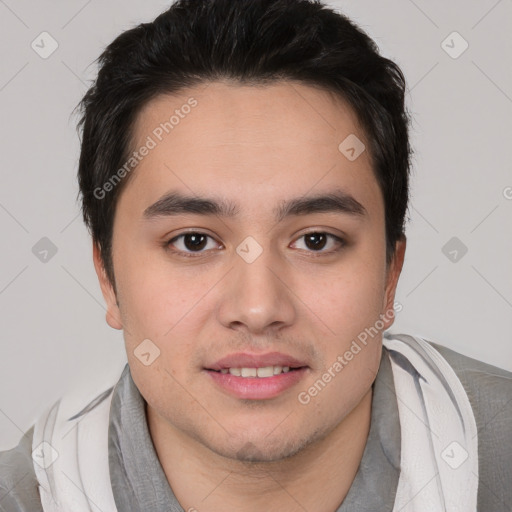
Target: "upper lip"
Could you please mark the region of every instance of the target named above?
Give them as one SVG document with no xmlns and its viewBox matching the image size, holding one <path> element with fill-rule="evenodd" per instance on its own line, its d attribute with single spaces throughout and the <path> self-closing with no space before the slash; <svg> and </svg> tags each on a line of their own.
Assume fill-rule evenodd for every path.
<svg viewBox="0 0 512 512">
<path fill-rule="evenodd" d="M 305 362 L 295 358 L 289 355 L 278 352 L 271 352 L 263 354 L 253 354 L 245 352 L 243 353 L 234 353 L 223 357 L 207 368 L 213 370 L 218 370 L 229 368 L 260 368 L 272 366 L 278 366 L 296 368 L 307 366 Z"/>
</svg>

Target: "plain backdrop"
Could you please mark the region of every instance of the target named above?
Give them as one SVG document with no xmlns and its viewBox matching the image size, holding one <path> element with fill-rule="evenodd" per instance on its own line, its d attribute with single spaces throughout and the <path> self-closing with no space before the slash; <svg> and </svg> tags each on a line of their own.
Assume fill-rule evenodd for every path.
<svg viewBox="0 0 512 512">
<path fill-rule="evenodd" d="M 105 46 L 123 30 L 152 19 L 171 3 L 165 1 L 105 0 L 0 0 L 0 103 L 2 123 L 0 129 L 0 223 L 1 231 L 0 306 L 2 327 L 0 344 L 0 450 L 14 446 L 43 410 L 63 394 L 74 382 L 88 379 L 126 359 L 122 334 L 106 325 L 103 300 L 92 262 L 91 242 L 78 210 L 76 171 L 80 147 L 73 110 L 96 74 L 95 60 Z M 417 334 L 469 356 L 512 371 L 512 166 L 511 161 L 512 127 L 512 0 L 449 1 L 433 0 L 349 0 L 330 3 L 356 21 L 377 43 L 382 54 L 398 62 L 408 81 L 407 105 L 413 117 L 411 135 L 414 151 L 406 260 L 396 297 L 403 307 L 391 331 Z M 40 260 L 37 244 L 52 247 L 45 262 Z M 59 46 L 45 59 L 40 54 L 53 48 Z"/>
</svg>

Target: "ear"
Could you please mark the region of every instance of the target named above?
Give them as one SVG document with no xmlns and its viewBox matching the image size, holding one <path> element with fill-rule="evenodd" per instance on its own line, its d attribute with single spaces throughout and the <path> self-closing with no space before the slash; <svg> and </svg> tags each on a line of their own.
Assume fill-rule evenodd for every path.
<svg viewBox="0 0 512 512">
<path fill-rule="evenodd" d="M 385 325 L 384 329 L 388 329 L 394 322 L 394 315 L 387 312 L 393 312 L 394 308 L 395 295 L 399 277 L 400 276 L 404 261 L 406 248 L 406 239 L 405 235 L 403 235 L 396 243 L 395 248 L 395 252 L 387 270 L 386 286 L 384 304 L 384 316 L 383 320 Z"/>
<path fill-rule="evenodd" d="M 99 281 L 103 296 L 105 300 L 107 308 L 106 317 L 106 321 L 112 328 L 121 330 L 123 326 L 115 292 L 111 283 L 107 276 L 101 257 L 101 253 L 97 243 L 93 242 L 93 257 L 94 265 Z"/>
</svg>

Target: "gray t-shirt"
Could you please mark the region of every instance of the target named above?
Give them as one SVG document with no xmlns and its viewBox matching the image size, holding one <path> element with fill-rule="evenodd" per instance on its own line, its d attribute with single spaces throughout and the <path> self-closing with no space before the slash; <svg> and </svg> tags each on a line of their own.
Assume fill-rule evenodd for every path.
<svg viewBox="0 0 512 512">
<path fill-rule="evenodd" d="M 435 343 L 430 342 L 450 364 L 460 379 L 474 411 L 479 437 L 479 473 L 478 512 L 512 512 L 512 373 L 468 357 Z M 146 403 L 132 380 L 128 363 L 124 369 L 112 400 L 109 429 L 109 460 L 111 484 L 118 512 L 183 512 L 172 491 L 156 454 L 146 421 Z M 400 472 L 400 429 L 397 402 L 388 350 L 383 346 L 381 363 L 373 387 L 370 431 L 360 465 L 347 495 L 337 512 L 392 511 Z M 33 430 L 32 426 L 13 449 L 0 453 L 0 512 L 41 512 L 42 508 L 38 493 L 31 453 Z"/>
</svg>

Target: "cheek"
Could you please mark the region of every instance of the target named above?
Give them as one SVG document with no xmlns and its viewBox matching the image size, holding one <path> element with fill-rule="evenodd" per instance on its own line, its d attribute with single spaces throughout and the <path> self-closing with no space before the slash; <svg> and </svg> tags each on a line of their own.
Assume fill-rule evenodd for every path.
<svg viewBox="0 0 512 512">
<path fill-rule="evenodd" d="M 309 281 L 309 294 L 305 288 L 302 294 L 308 298 L 307 303 L 329 329 L 330 334 L 336 338 L 345 340 L 349 337 L 357 336 L 360 331 L 374 324 L 379 318 L 385 293 L 385 267 L 376 263 L 375 259 L 367 260 L 363 257 L 354 256 L 353 261 L 342 264 L 332 271 L 321 277 L 317 275 Z"/>
<path fill-rule="evenodd" d="M 186 318 L 187 312 L 193 313 L 190 308 L 200 299 L 202 287 L 187 286 L 185 277 L 162 257 L 157 258 L 153 255 L 137 252 L 135 247 L 129 247 L 124 253 L 130 256 L 119 257 L 116 275 L 118 279 L 119 294 L 121 299 L 121 308 L 127 329 L 145 337 L 164 337 Z"/>
<path fill-rule="evenodd" d="M 167 374 L 166 370 L 172 373 L 182 383 L 189 377 L 190 362 L 194 360 L 194 341 L 198 339 L 198 330 L 204 322 L 208 312 L 212 310 L 212 304 L 204 294 L 215 284 L 214 275 L 198 279 L 197 273 L 177 271 L 166 262 L 134 255 L 130 258 L 125 258 L 119 263 L 118 284 L 120 300 L 120 309 L 123 323 L 125 344 L 130 363 L 141 380 L 141 386 L 145 382 L 151 382 L 151 394 L 159 397 L 157 388 L 165 382 L 168 394 L 173 378 Z M 158 356 L 150 366 L 145 366 L 137 359 L 142 341 L 149 339 L 156 347 L 155 352 Z M 149 344 L 150 352 L 153 345 Z"/>
<path fill-rule="evenodd" d="M 315 314 L 311 318 L 320 318 L 321 322 L 315 321 L 327 335 L 317 337 L 316 343 L 319 350 L 323 355 L 323 368 L 316 369 L 316 380 L 327 372 L 326 378 L 329 382 L 316 403 L 327 403 L 331 400 L 337 401 L 340 397 L 353 405 L 368 389 L 378 369 L 381 355 L 382 323 L 381 319 L 385 280 L 385 262 L 383 253 L 382 263 L 370 252 L 366 255 L 359 251 L 353 258 L 349 259 L 334 272 L 320 280 L 309 300 L 312 310 Z M 343 409 L 336 407 L 334 413 Z"/>
<path fill-rule="evenodd" d="M 323 292 L 311 298 L 314 312 L 329 327 L 327 336 L 318 336 L 316 342 L 318 350 L 323 354 L 323 367 L 315 368 L 312 378 L 298 391 L 303 392 L 301 404 L 307 401 L 306 412 L 312 422 L 316 418 L 322 418 L 322 424 L 334 424 L 342 420 L 344 415 L 351 411 L 368 391 L 379 369 L 382 347 L 381 343 L 382 337 L 379 325 L 383 292 L 383 282 L 378 268 L 366 266 L 364 274 L 358 276 L 352 273 L 341 274 L 336 278 L 325 282 Z"/>
</svg>

